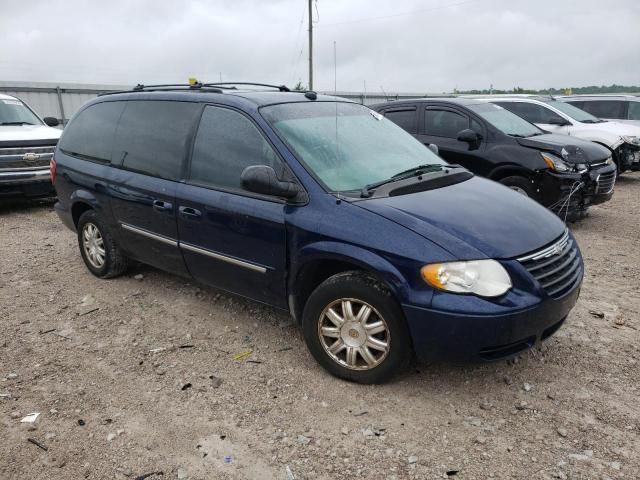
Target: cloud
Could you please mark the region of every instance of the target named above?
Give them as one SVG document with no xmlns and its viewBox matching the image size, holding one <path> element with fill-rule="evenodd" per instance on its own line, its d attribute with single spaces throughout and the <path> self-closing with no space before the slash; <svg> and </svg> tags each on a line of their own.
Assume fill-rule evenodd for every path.
<svg viewBox="0 0 640 480">
<path fill-rule="evenodd" d="M 337 89 L 360 91 L 366 81 L 368 91 L 440 92 L 458 89 L 519 86 L 533 88 L 606 84 L 638 84 L 640 70 L 637 54 L 640 49 L 640 1 L 612 0 L 605 5 L 595 0 L 576 2 L 549 0 L 533 2 L 506 0 L 409 0 L 390 2 L 379 0 L 318 0 L 314 5 L 316 90 L 333 90 L 334 80 L 333 42 L 337 48 Z M 0 69 L 4 80 L 45 81 L 125 84 L 186 81 L 191 75 L 207 81 L 227 80 L 295 84 L 299 79 L 307 83 L 307 20 L 304 0 L 272 1 L 155 0 L 95 2 L 77 1 L 0 1 L 0 42 Z"/>
</svg>

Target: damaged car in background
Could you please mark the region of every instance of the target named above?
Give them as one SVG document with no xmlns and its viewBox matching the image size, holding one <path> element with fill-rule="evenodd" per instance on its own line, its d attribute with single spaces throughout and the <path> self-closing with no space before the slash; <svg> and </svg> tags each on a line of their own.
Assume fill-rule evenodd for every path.
<svg viewBox="0 0 640 480">
<path fill-rule="evenodd" d="M 437 146 L 441 157 L 453 164 L 459 164 L 476 174 L 499 182 L 518 192 L 534 199 L 551 210 L 566 221 L 574 221 L 586 215 L 588 208 L 592 205 L 605 202 L 612 197 L 616 179 L 616 170 L 610 150 L 591 142 L 562 135 L 550 134 L 503 108 L 481 99 L 457 98 L 425 98 L 381 104 L 371 107 L 409 132 L 424 144 Z"/>
<path fill-rule="evenodd" d="M 640 127 L 635 125 L 603 120 L 571 104 L 552 97 L 538 96 L 534 97 L 516 97 L 492 98 L 493 103 L 501 106 L 550 133 L 568 135 L 593 142 L 604 146 L 612 152 L 612 157 L 618 168 L 618 173 L 622 173 L 628 170 L 636 171 L 640 170 Z"/>
</svg>

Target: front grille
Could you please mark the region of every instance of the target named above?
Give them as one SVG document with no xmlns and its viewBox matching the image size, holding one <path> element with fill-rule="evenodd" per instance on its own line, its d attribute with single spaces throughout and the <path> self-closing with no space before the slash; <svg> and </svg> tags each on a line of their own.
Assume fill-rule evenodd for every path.
<svg viewBox="0 0 640 480">
<path fill-rule="evenodd" d="M 55 144 L 42 146 L 30 146 L 10 147 L 0 148 L 0 171 L 7 170 L 28 170 L 48 166 L 55 149 Z"/>
<path fill-rule="evenodd" d="M 550 297 L 558 298 L 571 291 L 582 275 L 582 265 L 576 244 L 569 234 L 568 229 L 561 237 L 549 246 L 517 259 L 531 274 Z"/>
<path fill-rule="evenodd" d="M 598 194 L 607 194 L 611 192 L 614 188 L 616 180 L 616 174 L 615 170 L 605 174 L 600 174 L 598 178 L 596 192 Z"/>
</svg>

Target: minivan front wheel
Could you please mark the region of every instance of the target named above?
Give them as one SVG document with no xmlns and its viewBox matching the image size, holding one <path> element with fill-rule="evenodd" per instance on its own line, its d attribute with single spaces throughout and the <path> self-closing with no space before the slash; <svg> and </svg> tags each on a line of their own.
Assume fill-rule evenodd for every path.
<svg viewBox="0 0 640 480">
<path fill-rule="evenodd" d="M 306 342 L 310 351 L 316 360 L 327 370 L 335 376 L 360 383 L 382 383 L 407 364 L 411 354 L 411 342 L 402 311 L 388 289 L 375 278 L 360 272 L 346 272 L 332 276 L 316 288 L 309 298 L 305 307 L 303 317 L 303 328 Z"/>
<path fill-rule="evenodd" d="M 114 241 L 110 233 L 94 210 L 88 210 L 81 215 L 77 225 L 78 241 L 81 255 L 88 269 L 96 276 L 102 278 L 112 278 L 120 275 L 128 268 L 128 260 L 121 250 Z"/>
</svg>

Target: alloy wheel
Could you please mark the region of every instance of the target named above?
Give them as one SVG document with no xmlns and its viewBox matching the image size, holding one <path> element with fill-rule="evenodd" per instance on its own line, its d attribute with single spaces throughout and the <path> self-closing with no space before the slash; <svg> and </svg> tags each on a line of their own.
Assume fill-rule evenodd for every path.
<svg viewBox="0 0 640 480">
<path fill-rule="evenodd" d="M 106 251 L 105 251 L 103 238 L 98 228 L 95 224 L 88 222 L 83 226 L 82 235 L 83 248 L 87 259 L 92 266 L 97 269 L 101 269 L 105 262 Z"/>
<path fill-rule="evenodd" d="M 354 370 L 369 370 L 381 364 L 388 355 L 390 348 L 390 331 L 386 321 L 374 307 L 363 301 L 351 298 L 344 298 L 333 301 L 322 311 L 318 324 L 318 335 L 322 346 L 331 359 L 342 366 Z"/>
</svg>

